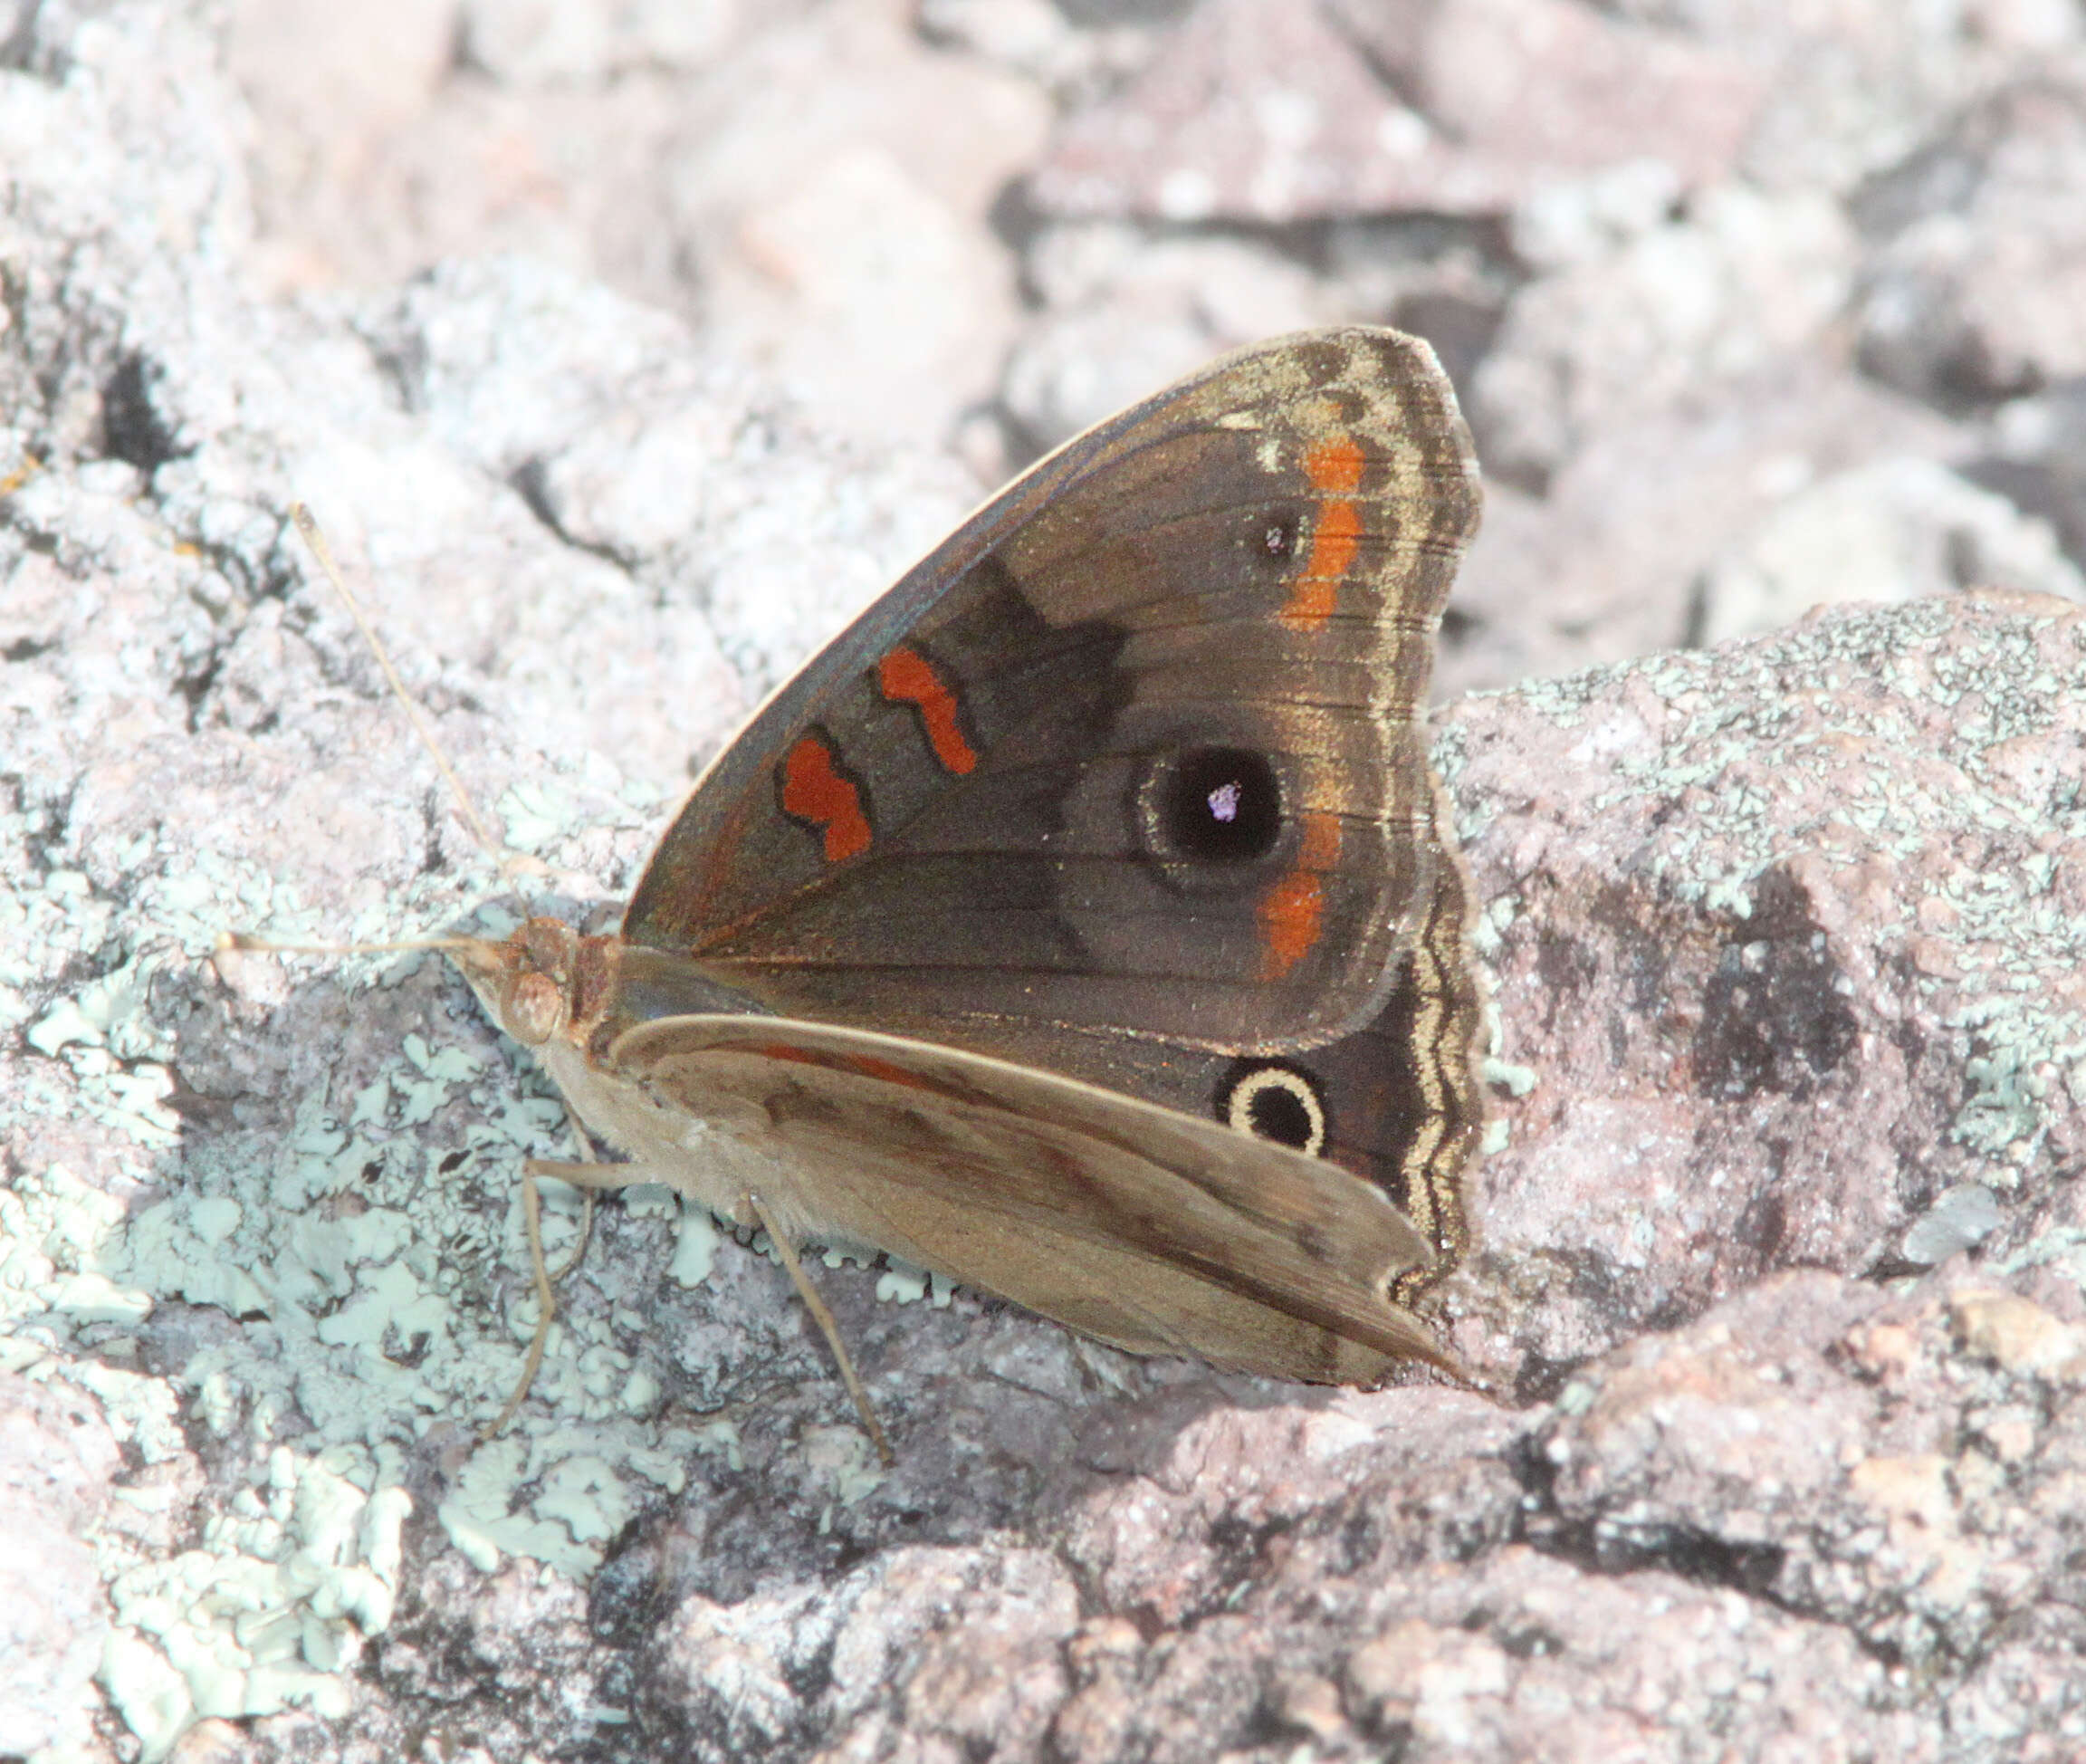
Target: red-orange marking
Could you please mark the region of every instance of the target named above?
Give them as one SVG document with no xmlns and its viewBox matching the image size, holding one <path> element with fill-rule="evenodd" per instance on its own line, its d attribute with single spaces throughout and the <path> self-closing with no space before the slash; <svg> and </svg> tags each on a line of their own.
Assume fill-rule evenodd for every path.
<svg viewBox="0 0 2086 1764">
<path fill-rule="evenodd" d="M 1314 520 L 1311 551 L 1292 584 L 1289 599 L 1280 616 L 1284 623 L 1296 629 L 1313 629 L 1322 625 L 1335 610 L 1339 582 L 1354 561 L 1362 529 L 1360 511 L 1352 497 L 1360 485 L 1366 460 L 1361 446 L 1349 436 L 1341 436 L 1317 445 L 1306 455 L 1303 463 L 1309 483 L 1325 497 Z"/>
<path fill-rule="evenodd" d="M 779 1042 L 750 1049 L 754 1055 L 773 1060 L 810 1065 L 825 1069 L 846 1071 L 907 1088 L 935 1090 L 941 1088 L 933 1080 L 899 1065 L 873 1056 L 804 1049 Z"/>
<path fill-rule="evenodd" d="M 879 687 L 887 700 L 914 704 L 918 708 L 933 753 L 946 771 L 962 775 L 970 772 L 976 765 L 976 755 L 958 725 L 958 698 L 923 655 L 903 646 L 887 654 L 878 665 Z"/>
<path fill-rule="evenodd" d="M 1305 457 L 1304 467 L 1315 488 L 1333 495 L 1352 495 L 1360 486 L 1366 459 L 1362 447 L 1350 436 L 1341 435 L 1313 448 Z"/>
<path fill-rule="evenodd" d="M 927 1077 L 894 1063 L 873 1056 L 856 1054 L 850 1057 L 848 1063 L 860 1075 L 896 1086 L 915 1089 L 937 1091 L 942 1088 Z"/>
<path fill-rule="evenodd" d="M 1303 837 L 1296 865 L 1264 892 L 1257 909 L 1262 945 L 1261 980 L 1268 982 L 1283 980 L 1316 944 L 1323 932 L 1325 896 L 1320 878 L 1336 861 L 1342 839 L 1338 818 L 1320 810 L 1303 815 Z"/>
<path fill-rule="evenodd" d="M 807 1050 L 786 1044 L 770 1044 L 751 1048 L 746 1050 L 756 1057 L 775 1060 L 819 1066 L 828 1066 L 831 1062 Z"/>
<path fill-rule="evenodd" d="M 830 751 L 818 737 L 807 735 L 795 743 L 785 760 L 781 801 L 785 811 L 824 829 L 823 851 L 827 862 L 835 863 L 860 855 L 871 846 L 871 830 L 856 785 L 836 771 Z"/>
</svg>

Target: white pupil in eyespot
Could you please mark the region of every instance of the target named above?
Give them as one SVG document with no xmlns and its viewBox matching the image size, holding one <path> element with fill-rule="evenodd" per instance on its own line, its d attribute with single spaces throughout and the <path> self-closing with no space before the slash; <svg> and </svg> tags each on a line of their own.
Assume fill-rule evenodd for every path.
<svg viewBox="0 0 2086 1764">
<path fill-rule="evenodd" d="M 1208 794 L 1207 802 L 1213 819 L 1220 822 L 1230 823 L 1237 820 L 1241 791 L 1239 782 L 1232 781 L 1223 784 Z"/>
</svg>

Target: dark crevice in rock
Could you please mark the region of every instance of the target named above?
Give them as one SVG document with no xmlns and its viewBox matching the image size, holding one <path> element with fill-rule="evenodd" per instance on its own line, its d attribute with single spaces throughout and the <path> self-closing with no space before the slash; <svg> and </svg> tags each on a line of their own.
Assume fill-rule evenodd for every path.
<svg viewBox="0 0 2086 1764">
<path fill-rule="evenodd" d="M 1001 187 L 988 208 L 986 221 L 992 235 L 1015 255 L 1021 268 L 1019 288 L 1025 307 L 1031 312 L 1043 310 L 1044 301 L 1029 271 L 1027 254 L 1029 247 L 1048 224 L 1032 201 L 1026 176 L 1014 177 Z"/>
<path fill-rule="evenodd" d="M 1751 1197 L 1739 1217 L 1733 1234 L 1737 1242 L 1756 1252 L 1762 1270 L 1775 1265 L 1788 1237 L 1788 1206 L 1783 1195 L 1774 1188 L 1763 1188 Z"/>
<path fill-rule="evenodd" d="M 101 445 L 104 456 L 126 462 L 147 475 L 185 453 L 151 397 L 158 371 L 142 354 L 125 355 L 101 387 Z"/>
<path fill-rule="evenodd" d="M 606 1646 L 620 1649 L 635 1648 L 647 1642 L 671 1606 L 661 1583 L 661 1554 L 657 1543 L 632 1525 L 608 1553 L 588 1587 L 588 1625 L 594 1638 Z"/>
<path fill-rule="evenodd" d="M 1634 1016 L 1649 1025 L 1657 1025 L 1670 1014 L 1673 1000 L 1674 940 L 1660 934 L 1655 915 L 1641 891 L 1626 884 L 1605 887 L 1586 911 L 1586 921 L 1607 934 Z M 1598 975 L 1598 960 L 1589 957 L 1588 983 Z M 1625 1050 L 1619 1042 L 1611 1050 L 1619 1060 Z"/>
<path fill-rule="evenodd" d="M 607 544 L 578 539 L 563 527 L 552 504 L 544 461 L 538 457 L 525 462 L 508 475 L 509 487 L 519 496 L 533 518 L 563 544 L 579 552 L 600 559 L 625 571 L 635 570 L 639 559 Z"/>
<path fill-rule="evenodd" d="M 1153 1640 L 1170 1628 L 1188 1634 L 1203 1622 L 1235 1608 L 1255 1584 L 1270 1577 L 1269 1543 L 1297 1529 L 1297 1520 L 1284 1516 L 1253 1523 L 1230 1513 L 1220 1516 L 1210 1527 L 1205 1539 L 1209 1557 L 1208 1592 L 1170 1624 L 1148 1609 L 1122 1612 Z"/>
<path fill-rule="evenodd" d="M 1972 484 L 2006 498 L 2024 514 L 2048 522 L 2067 558 L 2082 570 L 2086 570 L 2086 460 L 2035 460 L 1994 457 L 1969 462 L 1957 470 Z"/>
<path fill-rule="evenodd" d="M 401 412 L 418 415 L 428 407 L 427 379 L 430 369 L 430 354 L 425 335 L 417 329 L 405 323 L 389 329 L 366 324 L 357 326 L 382 384 L 390 389 Z M 425 273 L 408 287 L 424 287 L 432 281 L 431 275 Z"/>
<path fill-rule="evenodd" d="M 430 876 L 445 873 L 449 867 L 443 852 L 442 842 L 445 801 L 447 793 L 445 785 L 441 791 L 430 791 L 423 799 L 421 807 L 424 841 L 420 869 L 422 874 Z"/>
<path fill-rule="evenodd" d="M 1554 1359 L 1534 1351 L 1524 1351 L 1514 1385 L 1513 1402 L 1519 1408 L 1552 1403 L 1579 1368 L 1588 1363 L 1586 1356 L 1578 1356 Z"/>
<path fill-rule="evenodd" d="M 197 733 L 203 725 L 205 705 L 222 671 L 224 659 L 221 650 L 214 647 L 203 655 L 194 668 L 173 680 L 174 690 L 187 702 L 186 727 L 190 734 Z"/>
<path fill-rule="evenodd" d="M 1421 292 L 1397 302 L 1389 317 L 1391 324 L 1423 338 L 1433 347 L 1443 370 L 1466 398 L 1505 318 L 1505 304 L 1443 290 Z"/>
<path fill-rule="evenodd" d="M 0 782 L 8 786 L 14 800 L 14 812 L 24 819 L 19 836 L 31 874 L 40 877 L 64 866 L 62 850 L 71 828 L 73 813 L 73 792 L 43 799 L 39 816 L 35 801 L 30 795 L 20 774 L 0 774 Z"/>
<path fill-rule="evenodd" d="M 1701 1020 L 1691 1048 L 1694 1069 L 1702 1092 L 1719 1100 L 1735 1101 L 1764 1093 L 1785 1096 L 1794 1102 L 1806 1101 L 1857 1048 L 1861 1028 L 1837 984 L 1842 975 L 1821 931 L 1804 910 L 1794 884 L 1770 874 L 1758 887 L 1753 916 L 1736 928 L 1704 990 Z"/>
<path fill-rule="evenodd" d="M 1540 1431 L 1521 1436 L 1508 1463 L 1534 1504 L 1523 1513 L 1517 1539 L 1591 1574 L 1614 1577 L 1649 1569 L 1662 1570 L 1694 1583 L 1734 1591 L 1781 1606 L 1771 1592 L 1788 1554 L 1783 1545 L 1727 1539 L 1704 1528 L 1678 1521 L 1620 1523 L 1599 1514 L 1566 1517 L 1556 1500 L 1557 1467 L 1545 1450 L 1545 1436 Z"/>
</svg>

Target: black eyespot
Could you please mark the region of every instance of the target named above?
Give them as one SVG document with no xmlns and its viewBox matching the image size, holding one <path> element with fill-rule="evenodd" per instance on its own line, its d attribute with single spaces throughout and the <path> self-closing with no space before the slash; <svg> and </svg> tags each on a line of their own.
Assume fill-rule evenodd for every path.
<svg viewBox="0 0 2086 1764">
<path fill-rule="evenodd" d="M 1308 1153 L 1319 1153 L 1326 1140 L 1326 1114 L 1321 1091 L 1316 1080 L 1297 1067 L 1273 1062 L 1249 1062 L 1234 1069 L 1220 1090 L 1218 1114 L 1237 1131 Z"/>
<path fill-rule="evenodd" d="M 1247 1110 L 1249 1130 L 1257 1136 L 1296 1147 L 1306 1146 L 1313 1136 L 1313 1119 L 1303 1099 L 1287 1087 L 1268 1087 L 1253 1097 Z"/>
<path fill-rule="evenodd" d="M 1295 556 L 1300 523 L 1297 513 L 1286 512 L 1260 517 L 1258 534 L 1258 549 L 1267 558 L 1277 561 L 1286 561 Z"/>
<path fill-rule="evenodd" d="M 1178 756 L 1163 777 L 1153 802 L 1162 843 L 1171 854 L 1198 862 L 1243 862 L 1262 858 L 1274 847 L 1281 830 L 1283 810 L 1279 781 L 1266 755 L 1244 748 L 1215 747 L 1191 750 Z"/>
</svg>

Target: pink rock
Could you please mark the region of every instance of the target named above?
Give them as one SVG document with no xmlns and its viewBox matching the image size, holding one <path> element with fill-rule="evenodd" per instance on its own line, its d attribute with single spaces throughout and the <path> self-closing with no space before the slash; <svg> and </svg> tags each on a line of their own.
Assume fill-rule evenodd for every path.
<svg viewBox="0 0 2086 1764">
<path fill-rule="evenodd" d="M 1067 122 L 1030 183 L 1036 202 L 1051 214 L 1276 223 L 1361 214 L 1503 212 L 1540 184 L 1641 158 L 1664 161 L 1682 186 L 1713 178 L 1730 166 L 1761 94 L 1760 80 L 1742 63 L 1664 34 L 1621 24 L 1570 0 L 1422 0 L 1419 5 L 1292 4 L 1290 0 L 1214 0 L 1195 12 L 1140 79 Z"/>
<path fill-rule="evenodd" d="M 1569 1361 L 1659 1319 L 1688 1317 L 1779 1267 L 1812 1265 L 1854 1275 L 1897 1263 L 1908 1228 L 1953 1184 L 1979 1184 L 1999 1195 L 2009 1234 L 2030 1231 L 2042 1192 L 2028 1177 L 2086 1129 L 2067 1051 L 2081 995 L 2069 905 L 2086 860 L 2067 785 L 2028 758 L 2074 753 L 2086 726 L 2077 608 L 2048 598 L 1969 598 L 1815 617 L 1775 637 L 1467 702 L 1450 713 L 1442 742 L 1481 896 L 1491 900 L 1505 1056 L 1530 1078 L 1502 1107 L 1511 1142 L 1479 1177 L 1485 1244 L 1473 1304 L 1523 1369 Z"/>
<path fill-rule="evenodd" d="M 1945 134 L 1867 190 L 1857 211 L 1882 238 L 1863 309 L 1863 349 L 1871 367 L 1899 383 L 1939 396 L 2003 396 L 2032 391 L 2086 374 L 2086 217 L 2078 196 L 2086 174 L 2086 76 L 2060 74 L 2024 81 L 1971 108 Z"/>
<path fill-rule="evenodd" d="M 75 1736 L 75 1710 L 86 1695 L 108 1632 L 106 1602 L 90 1538 L 119 1472 L 118 1449 L 95 1400 L 61 1377 L 44 1385 L 11 1374 L 0 1376 L 0 1748 L 24 1755 Z"/>
</svg>

